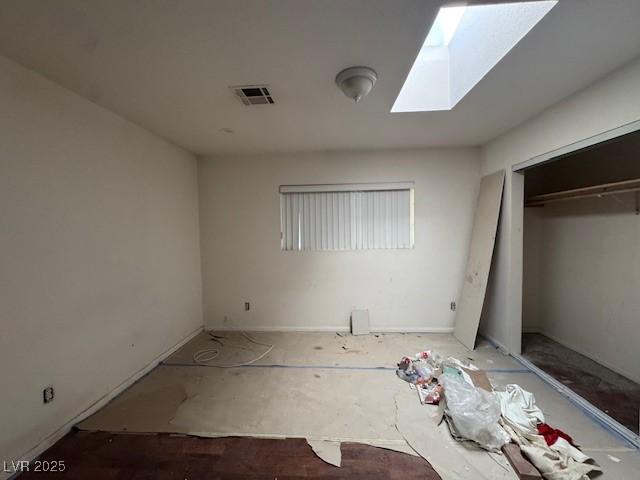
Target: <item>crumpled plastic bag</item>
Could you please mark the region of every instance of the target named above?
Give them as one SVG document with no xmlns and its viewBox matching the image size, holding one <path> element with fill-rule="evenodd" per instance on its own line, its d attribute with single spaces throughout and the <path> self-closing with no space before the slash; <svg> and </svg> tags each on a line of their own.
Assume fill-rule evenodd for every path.
<svg viewBox="0 0 640 480">
<path fill-rule="evenodd" d="M 433 370 L 430 365 L 425 362 L 419 361 L 414 361 L 412 365 L 415 372 L 422 378 L 429 378 L 433 377 Z"/>
<path fill-rule="evenodd" d="M 447 413 L 455 425 L 457 432 L 463 437 L 474 441 L 487 450 L 496 451 L 509 441 L 508 436 L 500 426 L 499 421 L 501 413 L 500 403 L 491 393 L 478 389 L 461 379 L 447 374 L 440 377 L 440 382 L 443 386 L 447 409 Z"/>
<path fill-rule="evenodd" d="M 434 371 L 429 363 L 421 360 L 413 360 L 409 357 L 404 356 L 401 360 L 396 371 L 397 376 L 403 380 L 415 385 L 428 385 L 432 380 L 434 375 Z"/>
</svg>

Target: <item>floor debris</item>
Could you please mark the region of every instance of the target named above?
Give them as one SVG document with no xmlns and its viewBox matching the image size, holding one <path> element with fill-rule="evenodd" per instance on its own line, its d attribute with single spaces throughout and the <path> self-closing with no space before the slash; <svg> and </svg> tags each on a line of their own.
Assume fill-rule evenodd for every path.
<svg viewBox="0 0 640 480">
<path fill-rule="evenodd" d="M 309 445 L 317 456 L 327 463 L 337 467 L 341 467 L 341 442 L 321 440 L 316 440 L 307 438 L 306 440 Z"/>
<path fill-rule="evenodd" d="M 444 416 L 453 439 L 460 441 L 471 441 L 490 452 L 505 453 L 519 478 L 531 479 L 544 477 L 549 480 L 582 480 L 588 473 L 602 471 L 595 460 L 581 451 L 568 434 L 545 423 L 544 413 L 537 407 L 534 395 L 515 384 L 508 384 L 504 391 L 495 391 L 485 372 L 470 363 L 468 356 L 465 363 L 453 357 L 449 357 L 444 360 L 434 352 L 428 350 L 411 357 L 402 357 L 396 371 L 397 376 L 410 384 L 413 389 L 417 389 L 421 404 L 441 403 L 445 405 Z M 415 445 L 416 439 L 404 437 L 411 446 L 422 455 L 422 445 Z M 438 402 L 429 402 L 425 399 L 438 387 Z M 405 425 L 398 429 L 407 436 Z M 425 457 L 433 464 L 434 459 Z"/>
<path fill-rule="evenodd" d="M 435 418 L 424 417 L 424 407 L 415 401 L 415 397 L 402 395 L 401 391 L 396 397 L 396 427 L 408 444 L 422 457 L 429 462 L 444 480 L 494 480 L 499 479 L 510 480 L 518 478 L 511 472 L 507 472 L 501 468 L 488 457 L 485 451 L 471 447 L 469 449 L 453 439 L 447 427 L 443 424 L 437 425 Z"/>
<path fill-rule="evenodd" d="M 240 331 L 244 338 L 255 345 L 267 347 L 261 354 L 249 360 L 238 363 L 230 364 L 210 363 L 219 357 L 223 347 L 254 351 L 249 345 L 241 345 L 230 343 L 222 336 L 216 335 L 212 332 L 207 332 L 211 340 L 220 345 L 220 348 L 208 348 L 202 349 L 194 353 L 192 358 L 194 363 L 211 367 L 226 368 L 233 368 L 251 365 L 257 362 L 269 354 L 274 349 L 275 345 L 261 342 L 256 340 L 244 331 Z"/>
<path fill-rule="evenodd" d="M 519 480 L 532 480 L 541 479 L 542 477 L 539 471 L 528 460 L 524 458 L 518 445 L 514 443 L 510 443 L 502 446 L 502 451 L 518 476 Z"/>
</svg>

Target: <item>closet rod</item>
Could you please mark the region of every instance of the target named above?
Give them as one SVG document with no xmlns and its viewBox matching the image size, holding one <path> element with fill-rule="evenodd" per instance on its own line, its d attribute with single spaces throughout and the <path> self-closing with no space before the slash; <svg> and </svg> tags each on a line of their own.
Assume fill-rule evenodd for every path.
<svg viewBox="0 0 640 480">
<path fill-rule="evenodd" d="M 525 203 L 525 207 L 540 206 L 551 203 L 570 200 L 605 196 L 609 195 L 640 191 L 640 179 L 628 180 L 585 187 L 557 192 L 546 194 L 532 196 L 527 199 Z"/>
</svg>

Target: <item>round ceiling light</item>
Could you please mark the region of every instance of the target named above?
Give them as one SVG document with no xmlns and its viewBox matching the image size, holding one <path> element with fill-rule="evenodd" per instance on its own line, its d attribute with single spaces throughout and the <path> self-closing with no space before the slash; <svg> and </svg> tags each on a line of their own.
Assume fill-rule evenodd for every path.
<svg viewBox="0 0 640 480">
<path fill-rule="evenodd" d="M 377 75 L 375 71 L 368 67 L 350 67 L 337 74 L 335 81 L 337 86 L 347 97 L 357 102 L 371 91 L 377 80 Z"/>
</svg>

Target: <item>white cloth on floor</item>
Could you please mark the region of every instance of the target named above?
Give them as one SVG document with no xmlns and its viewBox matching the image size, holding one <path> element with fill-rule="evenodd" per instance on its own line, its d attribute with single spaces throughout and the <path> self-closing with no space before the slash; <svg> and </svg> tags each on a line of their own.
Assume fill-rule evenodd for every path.
<svg viewBox="0 0 640 480">
<path fill-rule="evenodd" d="M 513 384 L 508 384 L 505 392 L 494 392 L 500 401 L 502 417 L 508 422 L 506 423 L 522 433 L 533 434 L 537 434 L 537 423 L 544 423 L 544 414 L 537 406 L 535 402 L 535 398 L 533 394 L 522 389 L 519 385 Z"/>
<path fill-rule="evenodd" d="M 504 425 L 505 430 L 511 435 L 513 440 L 518 443 L 523 454 L 540 472 L 545 479 L 552 480 L 589 480 L 588 473 L 594 471 L 601 471 L 600 467 L 594 463 L 592 459 L 573 447 L 571 446 L 572 449 L 579 453 L 579 457 L 584 461 L 579 461 L 571 455 L 564 453 L 560 450 L 547 446 L 544 437 L 540 435 L 527 435 L 526 438 L 507 425 Z M 555 442 L 554 446 L 559 443 Z"/>
<path fill-rule="evenodd" d="M 571 457 L 575 460 L 582 463 L 591 459 L 576 447 L 575 447 L 565 439 L 560 436 L 553 444 L 548 446 L 550 448 L 559 452 L 563 454 Z"/>
<path fill-rule="evenodd" d="M 544 422 L 544 416 L 542 412 L 537 406 L 533 394 L 524 390 L 516 384 L 507 385 L 505 392 L 494 392 L 500 401 L 503 427 L 519 446 L 522 452 L 541 473 L 546 480 L 588 480 L 587 472 L 596 471 L 601 471 L 600 467 L 589 457 L 576 448 L 563 438 L 559 438 L 553 445 L 548 446 L 544 437 L 538 434 L 537 425 Z"/>
</svg>

